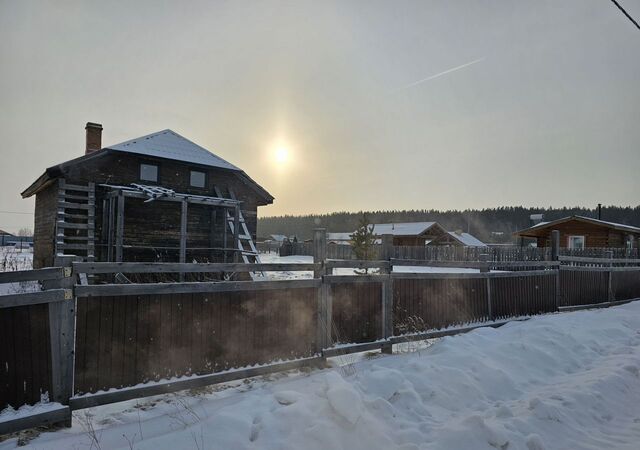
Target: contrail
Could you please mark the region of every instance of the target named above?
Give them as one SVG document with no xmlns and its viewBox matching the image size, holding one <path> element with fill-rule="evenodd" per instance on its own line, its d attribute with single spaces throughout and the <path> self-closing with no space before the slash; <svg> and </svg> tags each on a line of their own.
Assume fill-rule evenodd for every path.
<svg viewBox="0 0 640 450">
<path fill-rule="evenodd" d="M 396 89 L 391 92 L 395 92 L 409 88 L 417 85 L 434 79 L 461 69 L 472 65 L 482 61 L 486 58 L 484 57 L 472 61 L 453 68 L 444 71 L 414 82 L 404 86 Z"/>
</svg>

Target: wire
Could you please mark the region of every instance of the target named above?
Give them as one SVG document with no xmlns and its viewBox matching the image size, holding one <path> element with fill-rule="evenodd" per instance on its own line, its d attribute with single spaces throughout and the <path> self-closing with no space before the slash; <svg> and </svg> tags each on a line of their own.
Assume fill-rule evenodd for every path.
<svg viewBox="0 0 640 450">
<path fill-rule="evenodd" d="M 7 214 L 19 214 L 28 215 L 32 215 L 35 213 L 31 212 L 22 212 L 8 211 L 4 211 L 0 210 L 0 213 Z"/>
<path fill-rule="evenodd" d="M 635 21 L 633 17 L 631 17 L 623 7 L 615 0 L 611 0 L 614 5 L 632 22 L 638 29 L 640 29 L 640 25 Z"/>
</svg>

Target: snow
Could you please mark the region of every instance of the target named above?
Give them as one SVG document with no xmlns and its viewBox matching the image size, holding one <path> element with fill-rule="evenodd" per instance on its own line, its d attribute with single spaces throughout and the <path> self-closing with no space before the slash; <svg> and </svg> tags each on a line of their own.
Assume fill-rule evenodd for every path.
<svg viewBox="0 0 640 450">
<path fill-rule="evenodd" d="M 460 242 L 464 245 L 470 247 L 486 247 L 486 244 L 481 241 L 474 236 L 468 233 L 464 232 L 459 232 L 451 231 L 447 233 Z"/>
<path fill-rule="evenodd" d="M 17 249 L 12 246 L 0 247 L 0 272 L 7 272 L 23 270 L 29 270 L 33 268 L 32 264 L 33 254 L 32 249 L 24 250 Z M 0 295 L 5 295 L 40 290 L 38 282 L 19 282 L 17 283 L 0 283 Z"/>
<path fill-rule="evenodd" d="M 0 411 L 0 422 L 5 422 L 30 416 L 31 415 L 54 411 L 60 409 L 67 408 L 59 403 L 48 401 L 48 395 L 46 400 L 33 405 L 24 405 L 16 410 L 10 407 L 5 408 Z"/>
<path fill-rule="evenodd" d="M 35 437 L 30 443 L 30 448 L 175 449 L 472 449 L 637 449 L 640 441 L 640 301 L 615 308 L 540 316 L 525 322 L 511 323 L 498 329 L 482 328 L 467 334 L 443 338 L 415 352 L 360 360 L 348 366 L 303 373 L 284 374 L 197 391 L 108 405 L 74 413 L 73 427 Z M 0 443 L 0 450 L 16 448 L 16 437 Z"/>
</svg>

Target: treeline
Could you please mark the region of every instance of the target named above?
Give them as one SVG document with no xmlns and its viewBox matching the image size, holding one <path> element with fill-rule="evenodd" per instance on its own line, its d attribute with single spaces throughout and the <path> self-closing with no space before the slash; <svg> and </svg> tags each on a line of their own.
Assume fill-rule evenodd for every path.
<svg viewBox="0 0 640 450">
<path fill-rule="evenodd" d="M 567 208 L 527 208 L 519 206 L 517 207 L 503 207 L 478 210 L 450 211 L 426 210 L 376 211 L 367 212 L 371 223 L 436 221 L 449 231 L 459 230 L 469 232 L 485 242 L 505 243 L 514 242 L 512 232 L 531 226 L 530 214 L 544 214 L 544 222 L 572 215 L 579 215 L 597 218 L 597 208 L 592 209 L 579 207 Z M 272 234 L 296 235 L 300 240 L 312 238 L 314 228 L 321 227 L 325 228 L 330 232 L 350 232 L 356 229 L 363 212 L 338 212 L 329 214 L 294 216 L 290 215 L 258 218 L 258 237 L 265 238 Z M 632 207 L 602 206 L 602 220 L 632 225 L 640 226 L 640 206 Z"/>
</svg>

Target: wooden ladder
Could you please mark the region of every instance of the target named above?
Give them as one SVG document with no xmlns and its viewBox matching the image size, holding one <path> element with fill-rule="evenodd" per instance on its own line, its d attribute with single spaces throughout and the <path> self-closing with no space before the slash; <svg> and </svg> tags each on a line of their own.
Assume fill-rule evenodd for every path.
<svg viewBox="0 0 640 450">
<path fill-rule="evenodd" d="M 239 219 L 240 229 L 238 235 L 238 239 L 237 246 L 243 262 L 251 264 L 260 264 L 260 260 L 259 255 L 245 221 L 242 211 L 239 211 Z M 235 217 L 226 208 L 225 210 L 226 215 L 225 220 L 233 237 L 235 234 Z M 220 198 L 229 198 L 233 200 L 237 200 L 236 196 L 231 188 L 228 189 L 229 197 L 224 197 L 219 187 L 215 186 L 216 195 Z M 265 274 L 262 272 L 250 272 L 252 279 L 264 278 Z"/>
<path fill-rule="evenodd" d="M 55 255 L 74 255 L 81 256 L 85 262 L 93 262 L 95 258 L 95 183 L 89 183 L 85 186 L 66 183 L 64 179 L 60 179 L 58 185 L 57 208 L 55 234 Z"/>
</svg>

